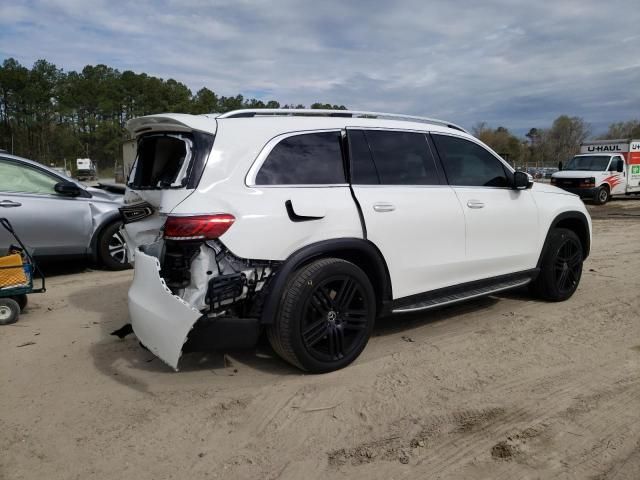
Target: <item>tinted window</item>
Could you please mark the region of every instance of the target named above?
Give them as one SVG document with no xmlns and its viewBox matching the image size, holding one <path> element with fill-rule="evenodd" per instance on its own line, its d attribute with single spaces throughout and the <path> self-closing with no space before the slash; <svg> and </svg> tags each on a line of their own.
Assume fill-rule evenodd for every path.
<svg viewBox="0 0 640 480">
<path fill-rule="evenodd" d="M 366 130 L 365 135 L 372 153 L 375 165 L 381 184 L 392 185 L 433 185 L 439 183 L 434 162 L 429 149 L 425 134 L 409 132 L 391 131 Z"/>
<path fill-rule="evenodd" d="M 461 186 L 473 186 L 506 187 L 510 185 L 504 165 L 496 157 L 476 143 L 460 138 L 443 135 L 432 135 L 442 162 L 449 184 Z"/>
<path fill-rule="evenodd" d="M 351 166 L 351 176 L 353 184 L 378 184 L 380 183 L 376 169 L 372 159 L 371 153 L 363 131 L 361 130 L 348 130 L 348 138 Z"/>
<path fill-rule="evenodd" d="M 60 180 L 55 177 L 28 166 L 8 161 L 0 160 L 0 191 L 7 192 L 13 192 L 43 194 L 56 194 L 54 187 Z"/>
<path fill-rule="evenodd" d="M 256 180 L 256 185 L 313 184 L 341 184 L 346 183 L 340 146 L 341 138 L 341 132 L 319 132 L 314 133 L 291 136 L 278 143 L 269 154 L 257 175 Z"/>
</svg>

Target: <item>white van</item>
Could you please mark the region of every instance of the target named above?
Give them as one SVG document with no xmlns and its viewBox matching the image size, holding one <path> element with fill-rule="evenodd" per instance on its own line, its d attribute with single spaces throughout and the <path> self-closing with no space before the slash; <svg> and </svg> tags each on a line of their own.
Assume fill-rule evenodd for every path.
<svg viewBox="0 0 640 480">
<path fill-rule="evenodd" d="M 559 165 L 560 171 L 552 175 L 551 183 L 556 186 L 585 198 L 593 199 L 597 204 L 604 204 L 614 195 L 621 195 L 640 194 L 640 140 L 621 139 L 619 140 L 606 140 L 585 142 L 581 146 L 580 153 L 564 164 Z"/>
</svg>

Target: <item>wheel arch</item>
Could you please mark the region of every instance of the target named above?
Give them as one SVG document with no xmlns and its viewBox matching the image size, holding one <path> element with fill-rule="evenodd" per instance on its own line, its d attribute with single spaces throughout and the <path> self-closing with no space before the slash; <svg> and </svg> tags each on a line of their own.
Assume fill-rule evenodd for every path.
<svg viewBox="0 0 640 480">
<path fill-rule="evenodd" d="M 361 268 L 370 279 L 375 292 L 378 311 L 381 311 L 382 304 L 392 299 L 392 287 L 388 268 L 382 254 L 374 244 L 367 240 L 356 238 L 341 238 L 318 242 L 305 246 L 295 252 L 282 264 L 273 280 L 269 286 L 269 292 L 262 310 L 261 319 L 261 324 L 270 324 L 274 322 L 282 294 L 291 275 L 296 270 L 314 260 L 331 257 L 349 261 Z"/>
<path fill-rule="evenodd" d="M 566 228 L 576 233 L 582 245 L 585 259 L 589 256 L 591 240 L 589 224 L 586 216 L 583 212 L 575 211 L 564 212 L 555 217 L 551 223 L 546 236 L 537 264 L 537 268 L 540 268 L 543 257 L 548 247 L 551 233 L 554 228 Z"/>
</svg>

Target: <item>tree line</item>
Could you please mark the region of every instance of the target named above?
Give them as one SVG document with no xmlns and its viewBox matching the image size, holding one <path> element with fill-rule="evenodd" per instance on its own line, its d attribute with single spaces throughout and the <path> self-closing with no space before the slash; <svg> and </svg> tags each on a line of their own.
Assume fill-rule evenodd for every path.
<svg viewBox="0 0 640 480">
<path fill-rule="evenodd" d="M 102 64 L 85 66 L 81 72 L 71 71 L 66 72 L 46 60 L 39 60 L 29 69 L 10 57 L 0 65 L 0 148 L 43 163 L 61 165 L 63 159 L 72 160 L 82 157 L 90 157 L 103 169 L 109 168 L 122 159 L 121 145 L 126 136 L 124 126 L 127 120 L 144 115 L 166 112 L 199 114 L 216 112 L 220 113 L 243 108 L 305 108 L 305 105 L 281 104 L 276 100 L 265 101 L 241 96 L 221 96 L 205 87 L 194 93 L 184 84 L 173 79 L 164 79 L 128 70 L 122 72 Z M 524 137 L 518 137 L 503 126 L 492 128 L 482 121 L 473 127 L 472 133 L 486 143 L 516 166 L 555 166 L 559 160 L 565 160 L 578 151 L 580 143 L 592 136 L 592 127 L 581 118 L 562 115 L 555 119 L 550 128 L 532 127 Z M 640 120 L 612 123 L 603 139 L 640 137 Z M 346 109 L 344 105 L 313 103 L 310 108 Z"/>
<path fill-rule="evenodd" d="M 150 114 L 169 112 L 199 114 L 216 112 L 221 113 L 243 108 L 305 108 L 305 105 L 281 104 L 276 100 L 264 101 L 239 95 L 233 96 L 220 96 L 208 88 L 203 88 L 194 93 L 185 85 L 173 79 L 167 80 L 127 70 L 122 72 L 102 64 L 85 66 L 81 72 L 71 71 L 66 72 L 46 60 L 37 60 L 30 70 L 12 58 L 7 58 L 0 68 L 0 149 L 47 164 L 61 165 L 64 158 L 74 164 L 76 158 L 88 157 L 93 159 L 101 169 L 112 168 L 116 159 L 121 164 L 121 144 L 127 137 L 124 125 L 129 119 Z M 319 103 L 310 104 L 310 108 L 347 109 L 342 105 Z"/>
<path fill-rule="evenodd" d="M 473 135 L 480 139 L 515 166 L 554 167 L 561 161 L 565 162 L 579 151 L 579 144 L 592 137 L 592 127 L 580 117 L 558 116 L 549 128 L 531 128 L 524 138 L 517 137 L 504 127 L 490 128 L 484 121 L 475 125 L 472 130 Z M 640 138 L 640 120 L 635 120 L 612 123 L 605 134 L 597 137 L 597 139 L 617 139 Z"/>
</svg>

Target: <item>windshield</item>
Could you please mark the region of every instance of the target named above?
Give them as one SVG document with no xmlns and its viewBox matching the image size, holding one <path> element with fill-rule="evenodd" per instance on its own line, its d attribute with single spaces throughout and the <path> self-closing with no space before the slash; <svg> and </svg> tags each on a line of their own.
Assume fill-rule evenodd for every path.
<svg viewBox="0 0 640 480">
<path fill-rule="evenodd" d="M 580 170 L 585 171 L 605 171 L 609 163 L 610 156 L 576 156 L 569 160 L 562 170 L 571 170 L 576 171 Z"/>
</svg>

